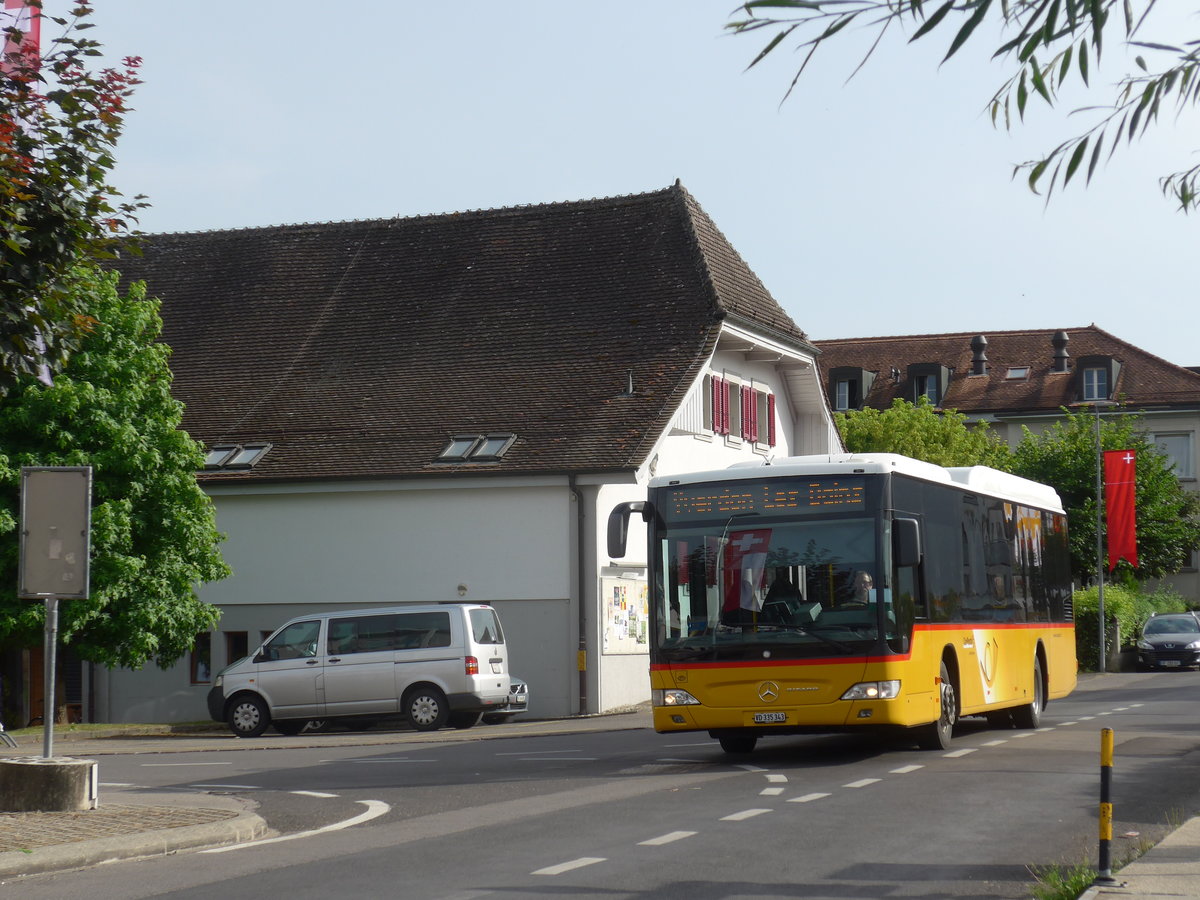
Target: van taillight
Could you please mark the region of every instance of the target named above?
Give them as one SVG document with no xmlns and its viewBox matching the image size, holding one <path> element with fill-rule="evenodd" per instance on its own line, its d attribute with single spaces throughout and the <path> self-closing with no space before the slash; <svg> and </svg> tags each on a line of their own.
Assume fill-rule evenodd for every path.
<svg viewBox="0 0 1200 900">
<path fill-rule="evenodd" d="M 467 656 L 465 659 L 465 670 L 467 675 L 479 675 L 479 663 L 477 658 L 472 656 Z"/>
</svg>

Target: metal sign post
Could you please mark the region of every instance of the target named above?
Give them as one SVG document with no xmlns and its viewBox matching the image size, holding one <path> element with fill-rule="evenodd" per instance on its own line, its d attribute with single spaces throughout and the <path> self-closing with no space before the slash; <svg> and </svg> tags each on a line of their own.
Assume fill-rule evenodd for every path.
<svg viewBox="0 0 1200 900">
<path fill-rule="evenodd" d="M 53 756 L 53 731 L 56 689 L 55 681 L 59 599 L 87 599 L 89 595 L 90 514 L 92 467 L 22 467 L 21 472 L 21 523 L 18 597 L 43 600 L 45 604 L 43 719 L 44 729 L 43 756 L 48 759 Z"/>
</svg>

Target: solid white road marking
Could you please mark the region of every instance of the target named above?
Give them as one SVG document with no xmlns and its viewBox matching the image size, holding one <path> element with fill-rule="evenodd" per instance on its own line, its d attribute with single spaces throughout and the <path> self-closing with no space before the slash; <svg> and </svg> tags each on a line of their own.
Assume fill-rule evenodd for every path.
<svg viewBox="0 0 1200 900">
<path fill-rule="evenodd" d="M 348 828 L 376 818 L 390 811 L 390 806 L 382 801 L 370 800 L 357 801 L 367 806 L 367 810 L 359 815 L 346 820 L 316 829 L 270 838 L 200 851 L 207 854 L 229 852 L 247 848 L 289 841 Z"/>
<path fill-rule="evenodd" d="M 583 857 L 571 861 L 533 871 L 530 875 L 558 875 L 576 869 L 590 865 L 606 861 L 605 858 Z"/>
<path fill-rule="evenodd" d="M 749 809 L 722 817 L 720 821 L 741 821 L 766 813 L 773 812 L 769 809 L 755 808 L 757 809 Z"/>
<path fill-rule="evenodd" d="M 660 846 L 693 836 L 698 833 L 694 831 L 675 831 L 664 834 L 658 837 L 639 842 L 639 845 L 648 846 Z"/>
<path fill-rule="evenodd" d="M 829 793 L 810 793 L 795 798 L 791 798 L 788 802 L 797 803 L 804 803 L 831 796 Z"/>
</svg>

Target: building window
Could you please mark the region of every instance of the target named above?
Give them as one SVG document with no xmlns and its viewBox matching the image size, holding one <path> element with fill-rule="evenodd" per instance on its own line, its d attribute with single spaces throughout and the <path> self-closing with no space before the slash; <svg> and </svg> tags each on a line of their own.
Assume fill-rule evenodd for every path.
<svg viewBox="0 0 1200 900">
<path fill-rule="evenodd" d="M 1108 399 L 1109 395 L 1108 384 L 1108 373 L 1106 369 L 1101 367 L 1085 368 L 1082 373 L 1083 383 L 1083 401 L 1091 401 Z"/>
<path fill-rule="evenodd" d="M 1160 451 L 1169 458 L 1174 467 L 1173 471 L 1178 479 L 1191 479 L 1195 477 L 1193 442 L 1193 435 L 1189 431 L 1179 433 L 1156 433 L 1151 436 Z"/>
<path fill-rule="evenodd" d="M 852 394 L 853 382 L 846 380 L 838 380 L 835 386 L 835 409 L 838 411 L 846 411 L 852 409 Z"/>
<path fill-rule="evenodd" d="M 207 450 L 205 455 L 204 466 L 205 470 L 224 469 L 248 469 L 254 467 L 270 451 L 272 444 L 264 442 L 260 443 L 232 444 L 215 445 Z"/>
<path fill-rule="evenodd" d="M 1007 380 L 1026 380 L 1030 377 L 1031 367 L 1027 366 L 1014 366 L 1008 368 L 1006 375 Z"/>
<path fill-rule="evenodd" d="M 230 631 L 225 633 L 226 664 L 231 664 L 249 655 L 248 636 L 247 631 Z"/>
<path fill-rule="evenodd" d="M 500 460 L 512 446 L 516 439 L 516 435 L 512 433 L 490 433 L 488 434 L 461 434 L 452 436 L 437 458 L 437 462 L 457 463 L 468 462 L 494 462 Z"/>
<path fill-rule="evenodd" d="M 714 374 L 708 377 L 710 383 L 705 410 L 708 423 L 714 435 L 725 435 L 760 445 L 775 446 L 776 442 L 775 412 L 776 408 L 774 394 Z"/>
<path fill-rule="evenodd" d="M 207 684 L 211 682 L 211 633 L 205 632 L 197 635 L 190 657 L 190 680 L 192 684 Z"/>
<path fill-rule="evenodd" d="M 938 380 L 934 375 L 918 374 L 914 379 L 915 394 L 914 401 L 918 401 L 923 397 L 927 399 L 934 406 L 938 405 L 939 401 Z"/>
</svg>

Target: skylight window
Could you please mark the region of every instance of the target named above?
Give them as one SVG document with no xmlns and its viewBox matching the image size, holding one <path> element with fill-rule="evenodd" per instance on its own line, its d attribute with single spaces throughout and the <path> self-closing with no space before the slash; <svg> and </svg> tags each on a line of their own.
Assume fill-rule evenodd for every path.
<svg viewBox="0 0 1200 900">
<path fill-rule="evenodd" d="M 228 469 L 248 469 L 256 465 L 273 446 L 269 443 L 230 444 L 215 445 L 207 450 L 204 463 L 205 470 Z"/>
<path fill-rule="evenodd" d="M 436 460 L 442 462 L 495 461 L 501 459 L 517 438 L 514 433 L 490 433 L 488 434 L 464 434 L 454 435 Z"/>
<path fill-rule="evenodd" d="M 1027 366 L 1014 366 L 1007 369 L 1006 380 L 1026 380 L 1030 377 L 1031 367 Z"/>
</svg>

